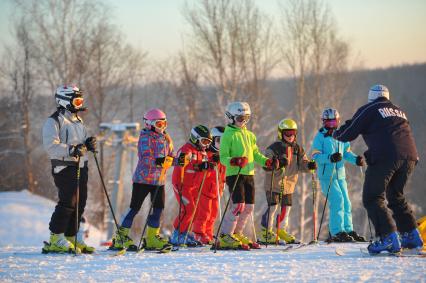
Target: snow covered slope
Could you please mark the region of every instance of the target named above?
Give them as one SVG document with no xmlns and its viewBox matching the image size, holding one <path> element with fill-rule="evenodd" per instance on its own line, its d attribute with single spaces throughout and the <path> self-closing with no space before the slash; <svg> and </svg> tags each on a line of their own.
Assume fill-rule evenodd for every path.
<svg viewBox="0 0 426 283">
<path fill-rule="evenodd" d="M 163 254 L 144 253 L 136 254 L 128 253 L 124 256 L 112 257 L 100 247 L 98 254 L 77 256 L 67 255 L 41 255 L 41 241 L 46 239 L 48 234 L 47 226 L 54 204 L 39 197 L 33 196 L 27 192 L 20 193 L 0 193 L 0 231 L 2 247 L 0 251 L 0 282 L 26 282 L 55 281 L 60 280 L 64 282 L 136 282 L 159 281 L 185 281 L 198 282 L 237 281 L 316 282 L 367 282 L 426 282 L 426 258 L 373 257 L 362 255 L 358 250 L 366 244 L 336 244 L 304 247 L 290 252 L 281 252 L 282 247 L 270 246 L 266 249 L 247 251 L 219 251 L 215 254 L 206 248 L 198 248 Z M 336 256 L 335 249 L 339 245 L 346 253 L 342 256 Z"/>
<path fill-rule="evenodd" d="M 30 193 L 28 190 L 18 192 L 0 192 L 0 247 L 11 246 L 40 246 L 43 241 L 48 240 L 50 234 L 48 225 L 53 211 L 56 204 L 52 201 L 47 199 Z M 93 227 L 90 227 L 90 238 L 87 242 L 91 244 L 96 245 L 101 242 L 101 233 Z"/>
</svg>

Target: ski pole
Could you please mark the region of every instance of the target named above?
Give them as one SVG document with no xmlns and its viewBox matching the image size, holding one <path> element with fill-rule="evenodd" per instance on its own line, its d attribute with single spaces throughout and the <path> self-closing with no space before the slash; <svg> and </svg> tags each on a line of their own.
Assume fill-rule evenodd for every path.
<svg viewBox="0 0 426 283">
<path fill-rule="evenodd" d="M 224 210 L 223 215 L 219 224 L 219 225 L 218 229 L 216 233 L 214 247 L 214 253 L 218 252 L 217 251 L 217 244 L 218 238 L 223 222 L 224 219 L 232 197 L 234 191 L 240 176 L 240 174 L 242 167 L 239 167 L 239 169 L 231 191 L 228 199 Z"/>
<path fill-rule="evenodd" d="M 217 194 L 218 200 L 218 206 L 219 212 L 219 216 L 220 218 L 222 214 L 221 209 L 220 195 L 219 180 L 219 171 L 218 166 L 215 167 L 216 179 Z"/>
<path fill-rule="evenodd" d="M 158 182 L 158 184 L 155 189 L 154 195 L 153 196 L 148 214 L 144 226 L 138 246 L 138 252 L 142 247 L 143 237 L 145 233 L 147 226 L 148 222 L 148 218 L 151 214 L 153 210 L 154 204 L 157 198 L 158 193 L 161 186 L 161 183 L 164 181 L 166 174 L 167 169 L 172 166 L 173 158 L 174 157 L 166 156 L 163 165 Z"/>
<path fill-rule="evenodd" d="M 254 219 L 253 212 L 254 214 L 253 210 L 251 214 L 252 230 L 254 242 L 257 242 L 256 228 L 255 227 Z"/>
<path fill-rule="evenodd" d="M 276 221 L 276 234 L 275 243 L 278 244 L 279 240 L 278 232 L 279 228 L 280 220 L 282 209 L 282 199 L 284 190 L 285 174 L 285 167 L 283 167 L 283 175 L 281 181 L 281 185 L 279 199 L 279 213 L 277 214 Z"/>
<path fill-rule="evenodd" d="M 370 242 L 374 241 L 373 240 L 373 235 L 371 225 L 371 221 L 368 215 L 368 210 L 367 212 L 367 217 L 369 226 L 370 238 Z M 363 166 L 358 167 L 360 168 L 360 171 L 363 178 L 365 181 L 365 174 L 363 168 Z"/>
<path fill-rule="evenodd" d="M 272 199 L 272 193 L 274 178 L 275 173 L 275 169 L 274 168 L 272 169 L 271 180 L 269 194 L 268 208 L 267 217 L 266 237 L 266 241 L 265 245 L 267 249 L 268 244 L 269 234 L 270 210 Z"/>
<path fill-rule="evenodd" d="M 117 222 L 116 218 L 112 205 L 109 195 L 107 191 L 106 187 L 102 173 L 100 169 L 99 163 L 97 157 L 97 152 L 95 151 L 94 150 L 93 154 L 96 164 L 97 168 L 101 181 L 104 192 L 108 202 L 109 206 L 117 231 L 119 230 L 118 222 Z M 126 250 L 124 247 L 124 243 L 122 238 L 121 236 L 119 237 L 123 248 L 122 251 L 119 252 L 119 254 L 124 254 Z"/>
<path fill-rule="evenodd" d="M 75 220 L 75 228 L 76 233 L 74 239 L 74 247 L 75 255 L 77 255 L 77 236 L 79 228 L 79 192 L 80 184 L 79 186 L 80 179 L 80 175 L 81 171 L 80 166 L 80 156 L 77 156 L 77 177 L 76 196 L 75 215 L 76 219 Z"/>
<path fill-rule="evenodd" d="M 318 233 L 317 235 L 317 239 L 319 239 L 319 237 L 321 230 L 322 225 L 324 216 L 327 203 L 330 189 L 331 185 L 332 184 L 335 171 L 335 166 L 333 166 L 333 170 L 332 173 L 330 177 L 330 181 L 328 187 L 326 195 L 326 197 L 324 205 L 320 222 Z"/>
<path fill-rule="evenodd" d="M 198 194 L 194 210 L 191 217 L 190 223 L 188 227 L 188 229 L 185 235 L 184 241 L 184 245 L 186 245 L 188 234 L 192 232 L 192 227 L 196 212 L 199 202 L 201 194 L 208 171 L 206 170 L 205 170 L 201 184 L 199 188 Z"/>
<path fill-rule="evenodd" d="M 313 199 L 312 203 L 313 211 L 312 219 L 313 223 L 313 235 L 312 233 L 313 239 L 311 243 L 315 243 L 317 242 L 316 231 L 316 198 L 317 184 L 315 176 L 315 170 L 311 170 L 312 185 Z"/>
</svg>

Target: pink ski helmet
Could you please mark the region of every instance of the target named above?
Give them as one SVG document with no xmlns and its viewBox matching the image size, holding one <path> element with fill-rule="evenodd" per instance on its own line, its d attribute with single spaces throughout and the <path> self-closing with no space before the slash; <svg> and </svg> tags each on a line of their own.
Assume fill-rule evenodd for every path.
<svg viewBox="0 0 426 283">
<path fill-rule="evenodd" d="M 152 127 L 160 129 L 164 129 L 167 127 L 167 123 L 166 114 L 161 110 L 156 108 L 148 110 L 144 115 L 143 118 L 146 128 L 150 128 Z"/>
</svg>

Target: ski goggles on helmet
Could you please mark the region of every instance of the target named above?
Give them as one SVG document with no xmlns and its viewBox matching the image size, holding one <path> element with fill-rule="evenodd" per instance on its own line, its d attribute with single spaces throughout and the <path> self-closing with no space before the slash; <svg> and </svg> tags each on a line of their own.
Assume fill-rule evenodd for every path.
<svg viewBox="0 0 426 283">
<path fill-rule="evenodd" d="M 165 129 L 167 126 L 167 120 L 165 119 L 161 119 L 163 120 L 156 120 L 152 122 L 152 125 L 156 128 L 161 129 Z"/>
<path fill-rule="evenodd" d="M 72 99 L 71 102 L 74 107 L 74 108 L 78 109 L 82 107 L 84 102 L 84 98 L 82 97 L 76 97 Z"/>
<path fill-rule="evenodd" d="M 328 128 L 337 128 L 338 126 L 338 120 L 336 119 L 327 119 L 323 121 L 325 127 Z"/>
<path fill-rule="evenodd" d="M 204 146 L 208 146 L 210 145 L 212 141 L 210 139 L 206 138 L 200 138 L 199 140 L 200 144 Z"/>
<path fill-rule="evenodd" d="M 236 121 L 240 123 L 243 122 L 248 122 L 250 118 L 250 115 L 238 115 L 240 116 L 236 116 L 235 119 Z"/>
<path fill-rule="evenodd" d="M 294 129 L 290 130 L 283 130 L 283 135 L 287 137 L 296 136 L 297 132 L 297 130 L 293 130 Z"/>
</svg>

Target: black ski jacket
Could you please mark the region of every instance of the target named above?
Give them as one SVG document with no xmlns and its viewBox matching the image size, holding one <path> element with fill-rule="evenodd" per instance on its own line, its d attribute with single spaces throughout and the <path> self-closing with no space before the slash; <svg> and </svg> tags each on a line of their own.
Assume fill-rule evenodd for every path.
<svg viewBox="0 0 426 283">
<path fill-rule="evenodd" d="M 368 148 L 364 154 L 366 158 L 367 164 L 373 164 L 378 160 L 409 160 L 418 161 L 418 155 L 412 131 L 405 113 L 397 106 L 387 99 L 382 97 L 359 108 L 354 116 L 333 133 L 333 137 L 341 141 L 351 141 L 355 139 L 361 134 Z"/>
</svg>

